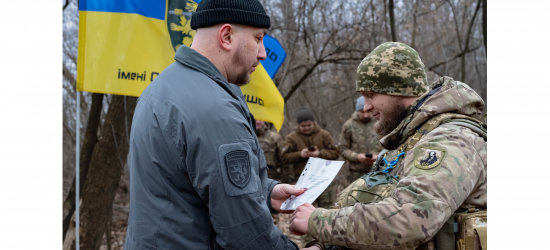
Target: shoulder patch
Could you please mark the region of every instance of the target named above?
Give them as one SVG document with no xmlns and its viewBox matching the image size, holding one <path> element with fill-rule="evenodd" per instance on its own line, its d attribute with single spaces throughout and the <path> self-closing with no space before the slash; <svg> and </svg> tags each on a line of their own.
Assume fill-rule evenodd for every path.
<svg viewBox="0 0 550 250">
<path fill-rule="evenodd" d="M 416 148 L 414 154 L 414 167 L 421 169 L 426 170 L 434 168 L 440 165 L 443 161 L 447 153 L 444 148 L 436 147 L 427 147 L 421 146 Z"/>
<path fill-rule="evenodd" d="M 251 173 L 251 165 L 249 161 L 249 156 L 247 151 L 241 150 L 236 150 L 227 153 L 224 157 L 225 159 L 225 163 L 227 170 L 227 174 L 231 183 L 241 189 L 245 187 L 248 183 L 250 179 Z"/>
</svg>

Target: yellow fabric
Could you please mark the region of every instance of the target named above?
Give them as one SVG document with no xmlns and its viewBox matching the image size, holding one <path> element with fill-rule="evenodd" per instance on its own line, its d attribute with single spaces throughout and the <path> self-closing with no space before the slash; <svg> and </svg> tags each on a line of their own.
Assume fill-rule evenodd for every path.
<svg viewBox="0 0 550 250">
<path fill-rule="evenodd" d="M 479 236 L 480 244 L 482 248 L 482 250 L 487 250 L 487 227 L 479 227 L 474 229 L 478 235 Z"/>
<path fill-rule="evenodd" d="M 166 20 L 150 18 L 137 14 L 90 11 L 80 11 L 77 90 L 99 93 L 108 93 L 122 95 L 139 96 L 152 80 L 170 64 L 174 62 L 174 55 L 178 46 L 172 47 L 168 28 L 186 33 L 194 36 L 188 21 L 185 26 L 178 23 L 170 23 L 169 27 Z M 278 131 L 281 127 L 284 119 L 284 100 L 261 63 L 252 74 L 250 83 L 241 88 L 251 112 L 256 118 L 273 123 Z M 193 39 L 187 37 L 180 43 L 190 46 Z M 192 6 L 196 9 L 196 3 Z"/>
<path fill-rule="evenodd" d="M 279 131 L 284 121 L 284 100 L 280 93 L 264 68 L 261 64 L 256 67 L 256 71 L 252 73 L 250 83 L 240 88 L 245 98 L 251 113 L 254 115 L 255 119 L 257 119 L 273 123 L 277 130 Z"/>
</svg>

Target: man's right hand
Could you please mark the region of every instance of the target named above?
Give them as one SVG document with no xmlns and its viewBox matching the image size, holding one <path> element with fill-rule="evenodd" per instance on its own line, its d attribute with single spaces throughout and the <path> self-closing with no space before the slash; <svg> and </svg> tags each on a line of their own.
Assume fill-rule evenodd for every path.
<svg viewBox="0 0 550 250">
<path fill-rule="evenodd" d="M 304 158 L 308 158 L 309 156 L 309 152 L 308 148 L 304 148 L 301 152 L 301 157 Z"/>
</svg>

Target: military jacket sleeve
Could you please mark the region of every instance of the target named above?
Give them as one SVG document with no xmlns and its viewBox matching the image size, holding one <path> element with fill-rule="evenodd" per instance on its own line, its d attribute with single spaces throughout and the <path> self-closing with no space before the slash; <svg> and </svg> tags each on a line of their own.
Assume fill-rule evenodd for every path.
<svg viewBox="0 0 550 250">
<path fill-rule="evenodd" d="M 284 165 L 285 164 L 293 164 L 301 159 L 301 153 L 296 147 L 296 142 L 294 142 L 292 138 L 289 134 L 285 139 L 284 143 L 283 144 L 283 148 L 281 154 L 281 159 Z"/>
<path fill-rule="evenodd" d="M 283 141 L 282 137 L 278 134 L 275 134 L 275 153 L 276 163 L 277 167 L 281 167 L 283 164 L 281 159 L 281 155 L 283 147 Z"/>
<path fill-rule="evenodd" d="M 352 135 L 348 121 L 343 125 L 342 130 L 340 136 L 338 145 L 337 147 L 342 155 L 345 159 L 351 162 L 359 162 L 358 159 L 358 153 L 352 151 L 351 148 L 352 139 Z"/>
<path fill-rule="evenodd" d="M 367 245 L 375 249 L 413 249 L 432 238 L 456 209 L 460 207 L 466 200 L 477 199 L 480 206 L 486 205 L 486 195 L 479 191 L 486 181 L 486 144 L 480 136 L 465 128 L 456 126 L 442 125 L 427 135 L 406 153 L 400 178 L 396 188 L 391 196 L 377 203 L 367 204 L 357 203 L 353 206 L 333 210 L 316 209 L 309 218 L 308 225 L 311 236 L 324 243 L 343 246 L 354 249 Z"/>
<path fill-rule="evenodd" d="M 335 160 L 338 158 L 339 154 L 338 150 L 336 148 L 331 136 L 329 132 L 327 131 L 321 130 L 322 135 L 323 143 L 324 148 L 319 150 L 319 157 L 328 160 Z"/>
</svg>

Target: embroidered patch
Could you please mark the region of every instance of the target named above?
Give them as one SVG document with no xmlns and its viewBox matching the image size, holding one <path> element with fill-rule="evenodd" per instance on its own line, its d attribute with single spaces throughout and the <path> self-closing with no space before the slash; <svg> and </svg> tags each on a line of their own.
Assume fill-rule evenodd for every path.
<svg viewBox="0 0 550 250">
<path fill-rule="evenodd" d="M 415 150 L 414 163 L 415 167 L 426 170 L 434 168 L 440 165 L 446 155 L 446 150 L 440 148 L 436 148 L 420 147 Z"/>
<path fill-rule="evenodd" d="M 229 152 L 225 156 L 225 163 L 227 170 L 227 174 L 231 183 L 241 189 L 245 187 L 248 183 L 250 179 L 251 173 L 251 165 L 249 161 L 249 156 L 247 151 L 241 150 L 238 150 Z"/>
</svg>

